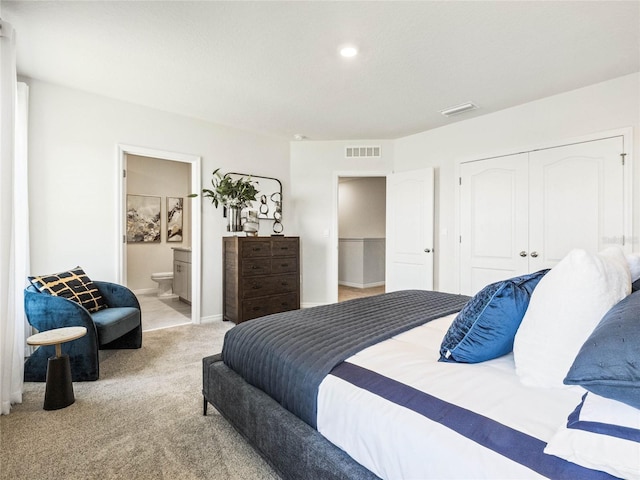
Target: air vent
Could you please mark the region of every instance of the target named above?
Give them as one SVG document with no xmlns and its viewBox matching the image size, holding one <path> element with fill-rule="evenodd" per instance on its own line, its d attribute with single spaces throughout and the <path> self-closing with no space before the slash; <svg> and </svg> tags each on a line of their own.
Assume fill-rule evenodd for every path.
<svg viewBox="0 0 640 480">
<path fill-rule="evenodd" d="M 346 152 L 345 154 L 346 158 L 379 158 L 381 155 L 381 150 L 380 146 L 352 146 L 350 147 L 346 147 Z"/>
<path fill-rule="evenodd" d="M 479 107 L 473 103 L 469 102 L 463 104 L 457 105 L 440 111 L 441 114 L 448 117 L 448 116 L 457 115 L 468 111 L 477 109 Z"/>
</svg>

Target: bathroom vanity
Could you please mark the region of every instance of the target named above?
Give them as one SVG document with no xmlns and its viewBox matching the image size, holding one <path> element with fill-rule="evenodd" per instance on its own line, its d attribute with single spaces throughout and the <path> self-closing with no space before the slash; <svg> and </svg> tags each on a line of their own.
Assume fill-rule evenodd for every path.
<svg viewBox="0 0 640 480">
<path fill-rule="evenodd" d="M 173 293 L 178 296 L 180 301 L 191 304 L 191 248 L 173 247 Z"/>
</svg>

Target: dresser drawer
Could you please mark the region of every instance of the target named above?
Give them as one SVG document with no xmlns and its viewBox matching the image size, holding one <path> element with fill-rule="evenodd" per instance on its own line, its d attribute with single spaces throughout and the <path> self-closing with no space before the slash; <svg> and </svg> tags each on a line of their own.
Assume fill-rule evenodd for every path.
<svg viewBox="0 0 640 480">
<path fill-rule="evenodd" d="M 270 310 L 269 299 L 261 298 L 260 299 L 246 300 L 242 301 L 242 317 L 243 321 L 264 316 L 269 314 Z"/>
<path fill-rule="evenodd" d="M 245 300 L 242 303 L 242 318 L 245 320 L 256 318 L 271 314 L 294 310 L 299 308 L 298 296 L 297 293 L 291 293 L 287 294 L 275 295 L 268 298 L 261 298 Z"/>
<path fill-rule="evenodd" d="M 271 313 L 276 313 L 298 309 L 299 308 L 298 293 L 290 293 L 288 294 L 280 295 L 276 295 L 270 298 L 269 304 Z"/>
<path fill-rule="evenodd" d="M 241 254 L 242 258 L 265 257 L 271 256 L 271 244 L 269 240 L 261 240 L 244 242 L 240 243 L 241 249 Z"/>
<path fill-rule="evenodd" d="M 270 263 L 271 269 L 271 273 L 276 274 L 289 273 L 293 273 L 297 272 L 298 266 L 298 262 L 297 257 L 279 257 L 275 258 L 272 258 Z"/>
<path fill-rule="evenodd" d="M 278 276 L 254 277 L 246 278 L 242 280 L 243 299 L 297 291 L 298 287 L 297 280 L 297 275 L 276 275 Z"/>
<path fill-rule="evenodd" d="M 286 256 L 297 255 L 298 249 L 298 239 L 278 239 L 276 240 L 272 240 L 271 245 L 271 254 L 274 256 Z"/>
<path fill-rule="evenodd" d="M 243 261 L 242 266 L 242 272 L 243 276 L 267 275 L 272 273 L 272 260 L 269 258 L 256 257 L 258 258 L 250 258 Z"/>
</svg>

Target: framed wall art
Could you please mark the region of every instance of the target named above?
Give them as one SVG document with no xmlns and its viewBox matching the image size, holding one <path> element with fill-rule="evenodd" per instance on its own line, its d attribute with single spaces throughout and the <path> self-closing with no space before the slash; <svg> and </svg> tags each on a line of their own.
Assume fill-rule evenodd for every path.
<svg viewBox="0 0 640 480">
<path fill-rule="evenodd" d="M 161 197 L 141 195 L 127 195 L 127 243 L 157 243 L 161 241 Z"/>
<path fill-rule="evenodd" d="M 167 197 L 167 242 L 183 242 L 183 197 Z"/>
</svg>

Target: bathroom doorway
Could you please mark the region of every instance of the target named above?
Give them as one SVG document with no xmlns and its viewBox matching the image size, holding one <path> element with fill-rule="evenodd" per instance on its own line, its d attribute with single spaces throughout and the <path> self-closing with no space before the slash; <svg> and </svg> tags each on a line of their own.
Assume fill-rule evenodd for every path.
<svg viewBox="0 0 640 480">
<path fill-rule="evenodd" d="M 123 169 L 121 221 L 122 228 L 121 281 L 137 295 L 142 311 L 142 326 L 144 331 L 170 327 L 187 323 L 199 323 L 200 271 L 200 202 L 196 199 L 187 198 L 190 193 L 200 188 L 200 173 L 199 157 L 188 157 L 132 147 L 121 147 L 121 161 Z"/>
</svg>

